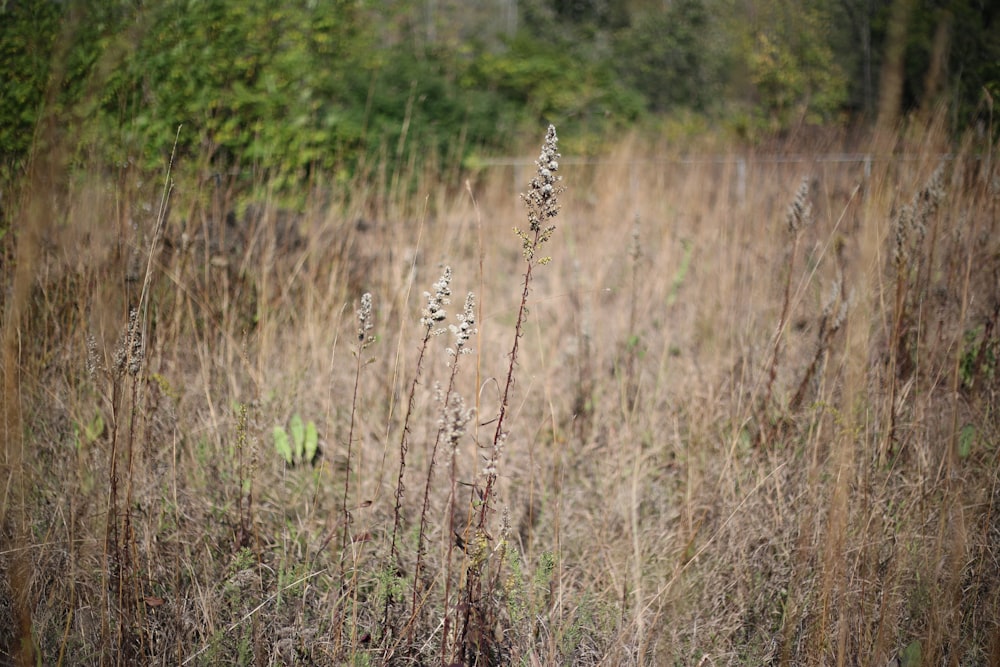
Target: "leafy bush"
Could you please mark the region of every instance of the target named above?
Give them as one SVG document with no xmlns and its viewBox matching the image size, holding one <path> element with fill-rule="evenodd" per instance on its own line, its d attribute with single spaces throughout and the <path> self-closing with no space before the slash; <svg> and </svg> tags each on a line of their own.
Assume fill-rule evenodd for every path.
<svg viewBox="0 0 1000 667">
<path fill-rule="evenodd" d="M 88 165 L 115 168 L 128 164 L 159 170 L 177 138 L 181 165 L 200 174 L 251 174 L 288 190 L 319 173 L 335 173 L 345 184 L 360 164 L 388 164 L 390 169 L 411 169 L 425 160 L 452 165 L 476 150 L 510 151 L 513 138 L 550 121 L 561 125 L 572 152 L 651 113 L 660 115 L 698 114 L 697 129 L 721 120 L 774 133 L 800 123 L 838 123 L 847 108 L 870 110 L 878 91 L 873 89 L 886 39 L 888 3 L 832 3 L 821 0 L 679 0 L 669 3 L 613 3 L 602 0 L 536 0 L 517 4 L 518 23 L 510 20 L 509 10 L 484 7 L 463 11 L 400 0 L 390 3 L 296 0 L 278 5 L 260 0 L 165 0 L 153 4 L 119 0 L 13 0 L 0 4 L 0 70 L 5 73 L 0 109 L 0 181 L 8 182 L 24 171 L 31 147 Z M 958 125 L 974 121 L 998 92 L 996 12 L 962 0 L 914 8 L 909 24 L 903 106 L 911 110 L 943 93 L 958 111 Z M 948 43 L 937 89 L 922 90 L 935 52 Z"/>
<path fill-rule="evenodd" d="M 617 35 L 615 41 L 616 67 L 619 74 L 630 86 L 644 95 L 650 110 L 657 112 L 667 111 L 675 107 L 704 110 L 710 98 L 709 63 L 713 56 L 707 48 L 708 15 L 703 0 L 682 0 L 673 4 L 666 11 L 653 13 Z"/>
<path fill-rule="evenodd" d="M 119 147 L 127 153 L 158 161 L 170 151 L 178 125 L 184 125 L 179 141 L 180 153 L 194 155 L 218 168 L 245 162 L 286 173 L 297 173 L 314 165 L 331 167 L 341 149 L 356 144 L 362 132 L 360 121 L 344 111 L 345 76 L 358 40 L 352 3 L 337 2 L 322 12 L 311 11 L 302 3 L 278 6 L 262 1 L 209 0 L 193 7 L 179 0 L 156 5 L 142 16 L 146 29 L 125 67 L 116 97 L 133 110 Z"/>
<path fill-rule="evenodd" d="M 4 71 L 4 95 L 0 97 L 0 153 L 3 157 L 4 167 L 10 168 L 9 162 L 17 156 L 26 154 L 31 145 L 37 112 L 42 103 L 59 16 L 57 5 L 48 2 L 15 4 L 0 21 L 0 70 Z"/>
<path fill-rule="evenodd" d="M 644 110 L 641 96 L 622 82 L 608 60 L 597 61 L 582 54 L 590 46 L 570 43 L 551 35 L 542 37 L 525 28 L 507 43 L 508 48 L 501 53 L 483 53 L 470 69 L 465 82 L 467 86 L 495 92 L 518 107 L 527 111 L 527 116 L 571 126 L 575 130 L 588 128 L 597 130 L 635 120 Z"/>
<path fill-rule="evenodd" d="M 178 136 L 178 157 L 217 173 L 249 168 L 266 171 L 278 184 L 299 182 L 315 170 L 352 169 L 363 157 L 378 154 L 396 158 L 404 147 L 419 155 L 449 155 L 458 136 L 466 137 L 468 145 L 497 145 L 509 137 L 521 113 L 493 91 L 467 89 L 456 68 L 466 66 L 448 53 L 416 53 L 405 44 L 387 47 L 377 43 L 378 34 L 357 3 L 337 2 L 319 11 L 304 2 L 275 6 L 262 0 L 208 0 L 196 4 L 175 0 L 129 9 L 125 3 L 73 16 L 56 3 L 39 1 L 16 5 L 0 36 L 3 64 L 16 75 L 0 109 L 2 152 L 11 167 L 27 156 L 49 75 L 60 77 L 62 108 L 44 108 L 45 116 L 74 127 L 70 148 L 110 165 L 136 163 L 145 168 L 160 168 Z M 73 45 L 58 50 L 60 31 L 73 35 Z"/>
<path fill-rule="evenodd" d="M 813 124 L 821 124 L 832 120 L 847 101 L 847 79 L 823 34 L 829 30 L 830 17 L 823 7 L 816 4 L 787 6 L 776 2 L 770 11 L 763 12 L 758 21 L 748 25 L 739 44 L 745 54 L 747 73 L 753 85 L 755 105 L 759 114 L 766 118 L 772 130 L 780 130 L 803 121 Z"/>
</svg>

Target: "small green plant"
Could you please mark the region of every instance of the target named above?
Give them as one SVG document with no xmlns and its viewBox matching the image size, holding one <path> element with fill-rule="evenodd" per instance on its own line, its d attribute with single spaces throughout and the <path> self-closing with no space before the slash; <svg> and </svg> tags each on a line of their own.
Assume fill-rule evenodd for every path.
<svg viewBox="0 0 1000 667">
<path fill-rule="evenodd" d="M 104 420 L 102 416 L 99 412 L 95 412 L 93 419 L 85 423 L 73 426 L 76 436 L 75 441 L 76 449 L 79 451 L 84 444 L 88 445 L 97 441 L 103 434 L 106 428 Z"/>
<path fill-rule="evenodd" d="M 503 591 L 508 614 L 515 625 L 525 622 L 530 622 L 543 613 L 547 602 L 548 592 L 554 576 L 556 562 L 554 553 L 547 551 L 542 553 L 536 566 L 529 585 L 527 581 L 520 552 L 515 549 L 508 549 L 506 553 L 507 576 L 503 579 Z"/>
<path fill-rule="evenodd" d="M 608 634 L 615 625 L 615 611 L 609 606 L 588 592 L 583 594 L 580 598 L 579 605 L 563 630 L 560 642 L 562 654 L 566 656 L 579 656 L 595 649 L 593 645 L 599 638 Z"/>
<path fill-rule="evenodd" d="M 971 424 L 965 424 L 960 431 L 958 442 L 958 454 L 960 458 L 967 458 L 971 453 L 976 441 L 976 428 Z"/>
<path fill-rule="evenodd" d="M 992 380 L 996 366 L 996 359 L 995 348 L 991 345 L 986 329 L 983 325 L 964 331 L 963 344 L 959 372 L 963 388 L 972 389 L 978 376 L 986 380 Z"/>
<path fill-rule="evenodd" d="M 283 425 L 276 425 L 273 430 L 275 449 L 290 467 L 305 464 L 313 464 L 318 454 L 318 431 L 314 421 L 304 422 L 300 415 L 297 413 L 292 416 L 287 432 Z"/>
<path fill-rule="evenodd" d="M 899 659 L 899 664 L 903 667 L 919 667 L 922 663 L 922 652 L 920 640 L 914 640 L 907 645 L 900 654 Z"/>
</svg>

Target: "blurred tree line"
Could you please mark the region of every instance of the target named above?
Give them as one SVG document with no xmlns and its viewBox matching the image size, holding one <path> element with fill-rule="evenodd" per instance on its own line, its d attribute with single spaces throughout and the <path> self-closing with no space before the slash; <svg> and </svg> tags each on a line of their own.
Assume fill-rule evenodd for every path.
<svg viewBox="0 0 1000 667">
<path fill-rule="evenodd" d="M 588 142 L 624 127 L 676 118 L 697 119 L 695 125 L 755 137 L 803 126 L 863 122 L 873 119 L 880 93 L 880 76 L 894 17 L 904 25 L 903 111 L 944 101 L 953 111 L 954 131 L 969 125 L 1000 92 L 1000 4 L 992 0 L 488 0 L 288 0 L 0 0 L 0 178 L 11 179 L 24 171 L 32 155 L 57 141 L 77 164 L 162 166 L 181 124 L 177 148 L 183 160 L 215 173 L 254 169 L 297 184 L 318 171 L 347 178 L 359 168 L 379 163 L 400 165 L 431 159 L 439 166 L 455 165 L 477 153 L 511 150 L 519 135 L 535 137 L 542 122 L 557 123 L 570 151 L 587 150 Z"/>
</svg>

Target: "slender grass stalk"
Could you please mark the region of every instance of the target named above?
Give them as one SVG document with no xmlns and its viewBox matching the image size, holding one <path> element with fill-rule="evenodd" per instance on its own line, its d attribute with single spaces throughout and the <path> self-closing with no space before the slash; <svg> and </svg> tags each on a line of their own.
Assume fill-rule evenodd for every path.
<svg viewBox="0 0 1000 667">
<path fill-rule="evenodd" d="M 639 286 L 639 264 L 642 254 L 640 228 L 640 217 L 636 215 L 632 229 L 628 252 L 630 263 L 630 270 L 629 310 L 625 357 L 625 367 L 623 393 L 623 406 L 626 412 L 625 419 L 635 409 L 639 390 L 636 366 L 640 352 L 639 346 L 641 342 L 637 329 L 638 292 Z"/>
<path fill-rule="evenodd" d="M 764 425 L 760 432 L 760 444 L 766 445 L 774 436 L 776 425 L 768 414 L 772 400 L 774 384 L 777 376 L 785 333 L 791 306 L 791 286 L 801 229 L 812 222 L 812 208 L 808 198 L 809 194 L 809 180 L 805 177 L 801 182 L 795 197 L 786 214 L 786 224 L 791 237 L 791 248 L 784 285 L 782 305 L 776 330 L 772 340 L 771 358 L 761 406 Z"/>
<path fill-rule="evenodd" d="M 356 362 L 348 434 L 344 489 L 341 506 L 341 547 L 338 566 L 339 592 L 337 607 L 336 636 L 335 647 L 338 652 L 342 652 L 343 647 L 342 643 L 343 619 L 341 606 L 348 598 L 348 594 L 356 592 L 348 590 L 345 569 L 345 561 L 350 535 L 351 513 L 349 508 L 350 482 L 354 434 L 356 425 L 361 372 L 367 362 L 364 356 L 365 350 L 374 342 L 373 329 L 372 295 L 366 292 L 362 295 L 360 307 L 356 312 L 358 323 L 357 335 L 358 343 L 355 353 Z M 355 646 L 357 627 L 356 618 L 357 606 L 356 600 L 352 607 L 351 646 Z"/>
<path fill-rule="evenodd" d="M 444 577 L 445 585 L 443 599 L 445 609 L 440 646 L 442 664 L 447 664 L 449 659 L 449 642 L 452 626 L 452 616 L 450 612 L 451 600 L 452 568 L 454 552 L 456 541 L 452 534 L 454 513 L 456 508 L 457 476 L 456 466 L 457 462 L 457 446 L 452 448 L 449 458 L 449 492 L 445 517 L 447 524 L 445 535 L 447 542 Z"/>
<path fill-rule="evenodd" d="M 925 262 L 923 246 L 928 220 L 935 214 L 944 195 L 941 185 L 942 167 L 939 166 L 924 186 L 915 194 L 910 202 L 900 207 L 893 219 L 893 246 L 892 259 L 895 277 L 891 336 L 889 344 L 889 382 L 887 403 L 889 423 L 886 436 L 879 451 L 879 460 L 883 464 L 889 452 L 898 445 L 899 401 L 897 397 L 899 387 L 914 371 L 915 357 L 914 329 L 920 329 L 913 322 L 913 310 L 922 308 L 921 275 L 933 259 L 937 227 Z"/>
<path fill-rule="evenodd" d="M 822 361 L 826 358 L 832 338 L 841 328 L 846 318 L 850 303 L 850 299 L 845 292 L 842 271 L 832 285 L 831 292 L 821 314 L 816 349 L 812 359 L 801 379 L 795 393 L 789 403 L 788 409 L 790 414 L 795 414 L 803 404 L 807 392 Z"/>
</svg>

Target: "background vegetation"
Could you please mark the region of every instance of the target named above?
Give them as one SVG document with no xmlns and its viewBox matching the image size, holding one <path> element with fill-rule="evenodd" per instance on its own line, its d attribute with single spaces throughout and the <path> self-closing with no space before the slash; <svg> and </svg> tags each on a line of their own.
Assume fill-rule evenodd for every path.
<svg viewBox="0 0 1000 667">
<path fill-rule="evenodd" d="M 169 0 L 165 2 L 9 0 L 0 7 L 0 70 L 5 78 L 0 113 L 0 153 L 5 181 L 24 173 L 32 150 L 43 151 L 52 138 L 34 132 L 41 119 L 50 119 L 68 138 L 75 165 L 98 163 L 111 170 L 134 164 L 158 170 L 169 154 L 179 127 L 178 164 L 202 175 L 269 172 L 275 184 L 306 182 L 316 170 L 346 178 L 360 166 L 382 161 L 402 166 L 415 159 L 458 165 L 471 154 L 522 148 L 524 131 L 550 121 L 562 128 L 573 153 L 596 149 L 601 138 L 641 121 L 654 126 L 687 118 L 688 130 L 710 128 L 755 139 L 808 126 L 872 119 L 880 93 L 880 76 L 895 10 L 905 52 L 901 91 L 904 110 L 946 102 L 954 115 L 948 125 L 955 132 L 976 122 L 984 97 L 1000 93 L 1000 43 L 996 5 L 974 0 L 893 3 L 888 0 L 679 0 L 672 2 L 581 0 L 510 0 L 469 7 L 451 0 L 376 2 L 302 0 L 277 7 L 259 0 Z"/>
<path fill-rule="evenodd" d="M 758 665 L 762 664 L 989 665 L 1000 663 L 999 372 L 1000 246 L 997 146 L 991 106 L 997 85 L 993 5 L 859 2 L 507 2 L 468 8 L 464 2 L 298 3 L 282 8 L 217 0 L 150 4 L 7 2 L 2 7 L 3 137 L 2 442 L 0 516 L 0 661 L 18 664 L 471 664 Z M 544 120 L 557 121 L 563 157 L 544 152 L 537 168 L 487 162 L 494 152 L 536 156 Z M 710 146 L 712 159 L 691 159 L 691 146 Z M 823 161 L 862 146 L 863 156 Z"/>
</svg>

